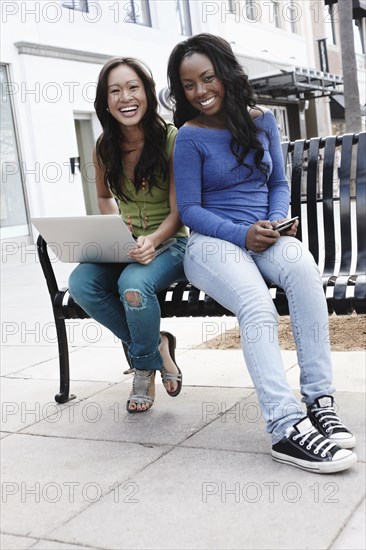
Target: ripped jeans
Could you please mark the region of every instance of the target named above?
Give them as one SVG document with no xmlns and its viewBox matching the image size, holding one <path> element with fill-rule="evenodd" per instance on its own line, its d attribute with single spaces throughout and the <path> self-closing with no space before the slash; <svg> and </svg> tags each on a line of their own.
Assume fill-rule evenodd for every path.
<svg viewBox="0 0 366 550">
<path fill-rule="evenodd" d="M 183 262 L 187 238 L 179 237 L 174 245 L 156 257 L 151 263 L 144 265 L 136 263 L 122 264 L 109 264 L 87 263 L 79 264 L 69 277 L 69 290 L 72 297 L 90 316 L 109 329 L 123 342 L 127 345 L 132 367 L 143 370 L 161 370 L 162 360 L 158 347 L 160 343 L 160 324 L 161 314 L 157 294 L 177 280 L 185 280 Z"/>
</svg>

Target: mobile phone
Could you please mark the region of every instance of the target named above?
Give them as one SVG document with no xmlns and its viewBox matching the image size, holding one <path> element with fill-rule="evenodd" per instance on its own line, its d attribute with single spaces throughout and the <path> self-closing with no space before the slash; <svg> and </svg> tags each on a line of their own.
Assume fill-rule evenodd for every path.
<svg viewBox="0 0 366 550">
<path fill-rule="evenodd" d="M 283 222 L 272 228 L 276 231 L 279 231 L 280 233 L 287 230 L 292 226 L 295 221 L 299 219 L 299 216 L 296 216 Z"/>
</svg>

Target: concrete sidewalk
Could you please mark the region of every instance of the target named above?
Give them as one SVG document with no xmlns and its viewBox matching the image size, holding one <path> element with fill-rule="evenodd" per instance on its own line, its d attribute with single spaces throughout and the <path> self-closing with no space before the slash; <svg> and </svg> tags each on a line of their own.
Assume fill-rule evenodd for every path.
<svg viewBox="0 0 366 550">
<path fill-rule="evenodd" d="M 358 464 L 349 471 L 328 476 L 312 474 L 274 462 L 270 455 L 270 439 L 266 433 L 254 390 L 240 351 L 203 350 L 193 347 L 209 337 L 234 327 L 235 318 L 163 320 L 163 328 L 177 335 L 179 364 L 184 375 L 184 387 L 178 399 L 169 398 L 159 380 L 155 405 L 148 414 L 129 415 L 125 409 L 132 378 L 123 374 L 126 364 L 120 345 L 111 334 L 91 320 L 69 322 L 69 330 L 72 391 L 77 398 L 59 407 L 52 398 L 58 390 L 58 361 L 52 315 L 44 279 L 32 246 L 2 257 L 2 350 L 1 373 L 2 417 L 2 474 L 1 549 L 10 549 L 284 549 L 365 549 L 365 398 L 365 356 L 363 352 L 334 353 L 334 381 L 337 389 L 336 398 L 342 419 L 352 428 L 357 438 Z M 299 372 L 295 352 L 282 352 L 288 378 L 297 396 Z M 71 266 L 56 264 L 59 281 L 66 282 Z"/>
</svg>

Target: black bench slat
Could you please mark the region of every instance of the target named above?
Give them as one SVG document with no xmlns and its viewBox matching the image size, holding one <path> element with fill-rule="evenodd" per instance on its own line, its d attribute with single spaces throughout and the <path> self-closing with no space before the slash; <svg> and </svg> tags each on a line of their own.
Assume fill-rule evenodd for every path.
<svg viewBox="0 0 366 550">
<path fill-rule="evenodd" d="M 355 286 L 354 295 L 354 299 L 353 303 L 354 309 L 357 314 L 366 314 L 366 275 L 358 275 Z"/>
<path fill-rule="evenodd" d="M 233 316 L 234 314 L 224 308 L 211 298 L 192 285 L 188 281 L 175 283 L 169 288 L 159 293 L 158 297 L 161 309 L 161 314 L 163 318 L 170 317 L 195 317 L 218 316 L 228 315 Z"/>
<path fill-rule="evenodd" d="M 357 157 L 356 176 L 356 220 L 357 242 L 357 249 L 356 280 L 354 292 L 354 300 L 353 305 L 357 314 L 366 314 L 366 152 L 366 132 L 359 134 Z"/>
<path fill-rule="evenodd" d="M 344 315 L 366 313 L 366 132 L 357 135 L 349 134 L 337 137 L 319 138 L 283 143 L 282 148 L 285 165 L 291 167 L 291 215 L 300 217 L 297 238 L 307 241 L 311 252 L 319 264 L 321 255 L 320 245 L 324 242 L 324 265 L 319 265 L 329 312 Z M 39 235 L 37 242 L 37 250 L 51 300 L 58 340 L 60 372 L 60 390 L 54 399 L 60 404 L 75 396 L 69 396 L 69 354 L 65 320 L 89 318 L 88 314 L 73 300 L 67 289 L 59 289 L 44 239 Z M 181 317 L 233 316 L 233 314 L 184 279 L 158 294 L 162 318 Z M 272 285 L 270 289 L 279 315 L 287 315 L 289 311 L 287 298 L 283 290 Z M 339 197 L 335 196 L 334 181 L 334 165 L 336 147 L 341 151 L 341 164 L 339 170 Z M 357 148 L 356 183 L 356 197 L 351 197 L 350 180 L 353 152 Z M 340 243 L 336 242 L 336 236 L 340 227 Z M 352 226 L 356 225 L 356 233 L 352 234 Z M 307 224 L 302 223 L 305 214 Z M 355 200 L 355 209 L 350 203 Z M 306 194 L 303 193 L 306 180 Z M 357 234 L 357 244 L 353 241 Z M 340 244 L 341 251 L 336 248 Z M 351 216 L 356 218 L 353 222 Z"/>
<path fill-rule="evenodd" d="M 352 134 L 345 134 L 342 139 L 342 144 L 341 163 L 339 172 L 340 184 L 340 221 L 341 243 L 341 261 L 338 275 L 334 283 L 333 302 L 334 312 L 339 315 L 344 315 L 351 314 L 354 308 L 354 300 L 347 296 L 347 290 L 355 284 L 355 278 L 351 272 L 352 260 L 354 245 L 352 246 L 351 200 L 351 194 L 350 183 L 352 175 L 352 155 L 354 152 L 354 145 L 359 140 Z"/>
<path fill-rule="evenodd" d="M 327 139 L 324 149 L 323 170 L 323 229 L 325 253 L 323 273 L 323 277 L 327 277 L 329 278 L 333 276 L 336 263 L 336 244 L 334 222 L 334 166 L 336 146 L 336 138 L 332 136 Z"/>
<path fill-rule="evenodd" d="M 343 136 L 342 146 L 341 163 L 339 172 L 340 182 L 340 211 L 341 233 L 341 263 L 339 271 L 339 275 L 348 275 L 351 266 L 352 256 L 351 225 L 350 185 L 352 153 L 354 140 L 354 134 L 347 134 Z"/>
<path fill-rule="evenodd" d="M 291 183 L 290 182 L 291 190 L 291 216 L 297 216 L 301 217 L 302 189 L 302 177 L 304 165 L 304 152 L 305 140 L 296 140 L 291 148 L 289 145 L 288 151 L 292 151 L 292 160 Z M 300 241 L 302 239 L 302 225 L 300 222 L 297 235 Z"/>
<path fill-rule="evenodd" d="M 346 275 L 339 275 L 336 279 L 334 287 L 333 300 L 333 304 L 334 312 L 338 315 L 350 315 L 353 311 L 353 298 L 347 296 L 347 290 L 350 286 L 354 286 L 355 282 L 354 278 Z"/>
<path fill-rule="evenodd" d="M 360 134 L 358 143 L 356 177 L 356 212 L 357 234 L 357 244 L 358 250 L 356 270 L 357 273 L 366 273 L 366 132 L 361 134 Z"/>
<path fill-rule="evenodd" d="M 279 288 L 275 288 L 275 294 L 274 301 L 277 311 L 280 316 L 287 315 L 289 314 L 289 310 L 288 301 L 285 293 L 283 289 Z"/>
<path fill-rule="evenodd" d="M 315 138 L 310 140 L 308 152 L 307 173 L 306 199 L 308 232 L 308 246 L 316 262 L 319 262 L 318 224 L 317 201 L 318 192 L 319 190 L 318 185 L 314 185 L 314 181 L 318 181 L 319 153 L 320 138 Z"/>
</svg>

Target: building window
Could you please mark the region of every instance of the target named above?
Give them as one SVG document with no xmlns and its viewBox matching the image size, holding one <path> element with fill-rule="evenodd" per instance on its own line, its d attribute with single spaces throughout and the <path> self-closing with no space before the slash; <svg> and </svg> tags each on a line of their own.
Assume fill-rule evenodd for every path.
<svg viewBox="0 0 366 550">
<path fill-rule="evenodd" d="M 294 2 L 294 0 L 290 0 L 290 2 L 285 6 L 286 10 L 285 11 L 286 15 L 285 18 L 289 22 L 290 26 L 290 29 L 292 33 L 298 33 L 298 23 L 301 17 L 301 8 L 297 2 Z"/>
<path fill-rule="evenodd" d="M 245 10 L 247 20 L 256 21 L 257 18 L 256 7 L 254 0 L 246 0 L 245 5 Z"/>
<path fill-rule="evenodd" d="M 236 12 L 235 3 L 236 3 L 235 0 L 227 0 L 227 9 L 228 13 L 234 13 Z"/>
<path fill-rule="evenodd" d="M 276 28 L 282 28 L 281 14 L 279 2 L 275 0 L 272 0 L 273 14 L 273 21 L 275 25 Z"/>
<path fill-rule="evenodd" d="M 279 132 L 281 141 L 283 142 L 290 141 L 289 127 L 287 109 L 285 106 L 271 105 L 260 104 L 271 110 L 276 118 L 277 128 Z"/>
<path fill-rule="evenodd" d="M 5 65 L 0 65 L 1 103 L 0 134 L 1 156 L 1 185 L 0 189 L 1 199 L 0 215 L 1 239 L 18 237 L 22 236 L 29 235 L 29 229 L 27 216 L 25 196 L 23 186 L 17 136 L 15 127 L 11 97 L 6 67 Z"/>
<path fill-rule="evenodd" d="M 89 12 L 88 0 L 67 0 L 69 1 L 64 1 L 62 2 L 62 6 L 66 8 L 87 13 Z"/>
<path fill-rule="evenodd" d="M 365 54 L 365 40 L 363 24 L 363 20 L 361 19 L 358 19 L 354 20 L 354 38 L 355 52 L 359 54 Z"/>
<path fill-rule="evenodd" d="M 176 0 L 176 7 L 178 18 L 178 22 L 179 26 L 178 29 L 179 33 L 185 36 L 192 36 L 192 31 L 191 20 L 189 2 L 188 0 Z"/>
<path fill-rule="evenodd" d="M 331 4 L 327 6 L 328 10 L 328 14 L 325 18 L 324 21 L 326 33 L 329 43 L 333 45 L 336 45 L 336 24 L 335 26 L 336 20 L 336 16 L 335 5 Z"/>
<path fill-rule="evenodd" d="M 131 0 L 124 2 L 123 7 L 125 14 L 124 22 L 137 24 L 151 27 L 151 20 L 149 4 L 149 0 Z"/>
</svg>

